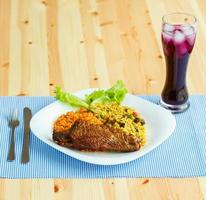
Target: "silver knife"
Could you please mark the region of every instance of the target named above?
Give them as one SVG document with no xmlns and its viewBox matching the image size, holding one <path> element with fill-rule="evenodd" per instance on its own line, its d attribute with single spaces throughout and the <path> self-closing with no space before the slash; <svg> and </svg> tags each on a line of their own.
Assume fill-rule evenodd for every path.
<svg viewBox="0 0 206 200">
<path fill-rule="evenodd" d="M 25 107 L 23 111 L 24 123 L 24 136 L 23 143 L 22 154 L 21 161 L 22 163 L 26 163 L 29 162 L 29 152 L 30 136 L 30 122 L 32 115 L 31 110 L 29 108 Z"/>
</svg>

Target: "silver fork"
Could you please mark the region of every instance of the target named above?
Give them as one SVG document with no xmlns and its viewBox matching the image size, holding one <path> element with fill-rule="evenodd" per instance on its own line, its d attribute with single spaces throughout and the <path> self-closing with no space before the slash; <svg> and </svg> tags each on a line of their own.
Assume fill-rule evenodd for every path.
<svg viewBox="0 0 206 200">
<path fill-rule="evenodd" d="M 11 138 L 9 151 L 7 159 L 8 161 L 12 161 L 15 160 L 15 135 L 14 137 L 15 128 L 19 125 L 18 114 L 18 109 L 14 109 L 10 117 L 9 118 L 9 122 L 8 124 L 11 129 L 12 129 L 12 133 Z"/>
</svg>

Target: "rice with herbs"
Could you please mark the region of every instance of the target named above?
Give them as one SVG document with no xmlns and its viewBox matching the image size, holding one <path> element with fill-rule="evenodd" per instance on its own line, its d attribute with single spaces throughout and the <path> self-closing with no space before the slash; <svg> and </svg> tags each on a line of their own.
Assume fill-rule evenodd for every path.
<svg viewBox="0 0 206 200">
<path fill-rule="evenodd" d="M 124 106 L 122 106 L 116 103 L 107 103 L 103 104 L 97 103 L 91 108 L 94 112 L 96 117 L 104 123 L 112 127 L 119 128 L 126 132 L 127 133 L 131 134 L 138 138 L 140 141 L 141 146 L 142 146 L 146 143 L 145 128 L 144 126 L 145 122 L 137 112 L 131 108 Z"/>
</svg>

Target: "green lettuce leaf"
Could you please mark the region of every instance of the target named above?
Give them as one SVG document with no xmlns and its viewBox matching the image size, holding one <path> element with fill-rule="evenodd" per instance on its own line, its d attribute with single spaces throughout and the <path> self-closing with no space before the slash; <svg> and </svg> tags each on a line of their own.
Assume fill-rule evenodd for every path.
<svg viewBox="0 0 206 200">
<path fill-rule="evenodd" d="M 122 80 L 118 80 L 115 85 L 110 88 L 111 89 L 106 90 L 106 94 L 111 100 L 112 101 L 116 101 L 114 102 L 121 103 L 123 101 L 125 96 L 127 92 L 127 90 Z"/>
<path fill-rule="evenodd" d="M 73 95 L 74 94 L 64 92 L 61 88 L 62 87 L 59 87 L 57 86 L 54 92 L 55 94 L 55 98 L 60 101 L 64 103 L 66 103 L 72 106 L 76 107 L 80 107 L 89 108 L 89 105 L 83 100 Z"/>
<path fill-rule="evenodd" d="M 121 103 L 123 100 L 127 92 L 127 90 L 123 82 L 124 81 L 118 80 L 115 85 L 110 88 L 111 89 L 105 90 L 99 90 L 95 91 L 90 94 L 86 96 L 86 101 L 88 104 L 103 103 L 110 102 L 114 102 Z"/>
<path fill-rule="evenodd" d="M 85 96 L 86 101 L 89 105 L 90 104 L 95 101 L 95 100 L 100 99 L 105 96 L 105 91 L 103 90 L 97 90 L 95 91 L 90 94 Z"/>
<path fill-rule="evenodd" d="M 86 108 L 90 110 L 92 105 L 96 104 L 97 103 L 103 103 L 112 102 L 121 103 L 123 100 L 127 92 L 127 90 L 123 82 L 124 81 L 118 80 L 114 86 L 107 90 L 97 90 L 88 95 L 85 95 L 85 100 L 83 100 L 73 95 L 74 94 L 64 92 L 61 88 L 62 87 L 56 87 L 55 91 L 55 98 L 60 101 L 68 104 L 75 107 L 82 107 Z"/>
</svg>

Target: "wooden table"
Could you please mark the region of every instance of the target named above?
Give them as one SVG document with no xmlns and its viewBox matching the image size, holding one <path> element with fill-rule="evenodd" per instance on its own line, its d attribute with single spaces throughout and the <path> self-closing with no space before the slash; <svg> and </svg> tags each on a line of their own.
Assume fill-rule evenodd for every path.
<svg viewBox="0 0 206 200">
<path fill-rule="evenodd" d="M 72 91 L 90 87 L 109 87 L 118 79 L 124 80 L 130 92 L 138 94 L 160 94 L 165 78 L 165 65 L 160 38 L 161 17 L 168 12 L 179 11 L 184 11 L 192 13 L 198 18 L 198 30 L 196 44 L 190 60 L 188 74 L 188 86 L 191 93 L 198 94 L 204 94 L 206 89 L 206 61 L 205 57 L 206 47 L 206 0 L 104 0 L 0 0 L 0 95 L 51 95 L 55 85 L 61 85 L 65 90 Z M 13 199 L 17 200 L 42 199 L 57 199 L 61 200 L 68 199 L 110 199 L 150 199 L 190 199 L 194 200 L 206 198 L 206 178 L 174 179 L 165 178 L 157 179 L 137 179 L 94 179 L 90 180 L 78 179 L 42 179 L 16 180 L 0 179 L 0 200 Z"/>
</svg>

